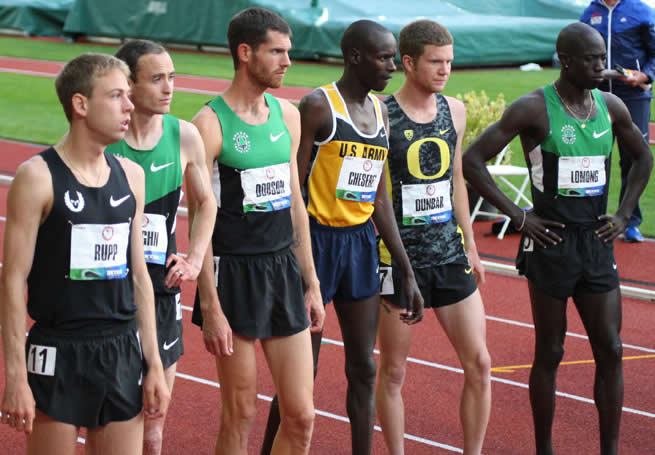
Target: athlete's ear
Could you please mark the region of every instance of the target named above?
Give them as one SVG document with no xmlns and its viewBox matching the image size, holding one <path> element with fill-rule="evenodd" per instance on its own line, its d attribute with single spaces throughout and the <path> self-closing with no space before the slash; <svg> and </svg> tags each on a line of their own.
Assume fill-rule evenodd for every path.
<svg viewBox="0 0 655 455">
<path fill-rule="evenodd" d="M 348 53 L 348 60 L 349 60 L 351 64 L 355 64 L 356 65 L 360 63 L 361 58 L 361 54 L 359 50 L 355 48 L 351 48 Z"/>
<path fill-rule="evenodd" d="M 240 62 L 247 63 L 249 60 L 252 54 L 253 50 L 250 45 L 249 45 L 245 43 L 241 43 L 237 48 L 237 55 Z"/>
<path fill-rule="evenodd" d="M 414 59 L 410 56 L 406 54 L 402 56 L 401 60 L 403 67 L 405 70 L 405 72 L 409 72 L 412 71 L 412 73 L 415 69 L 415 63 Z"/>
<path fill-rule="evenodd" d="M 566 70 L 569 66 L 571 59 L 569 55 L 567 53 L 563 52 L 559 52 L 558 55 L 562 68 Z"/>
<path fill-rule="evenodd" d="M 72 107 L 73 113 L 77 114 L 77 116 L 82 117 L 86 117 L 87 111 L 87 104 L 88 100 L 87 97 L 79 93 L 75 93 L 72 97 Z"/>
</svg>

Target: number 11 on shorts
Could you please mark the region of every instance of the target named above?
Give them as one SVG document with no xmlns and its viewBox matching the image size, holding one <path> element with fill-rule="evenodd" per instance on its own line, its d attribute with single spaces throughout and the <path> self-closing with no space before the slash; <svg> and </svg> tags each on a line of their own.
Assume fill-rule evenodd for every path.
<svg viewBox="0 0 655 455">
<path fill-rule="evenodd" d="M 28 352 L 27 369 L 29 373 L 48 376 L 54 376 L 56 359 L 56 347 L 34 345 L 30 345 Z"/>
</svg>

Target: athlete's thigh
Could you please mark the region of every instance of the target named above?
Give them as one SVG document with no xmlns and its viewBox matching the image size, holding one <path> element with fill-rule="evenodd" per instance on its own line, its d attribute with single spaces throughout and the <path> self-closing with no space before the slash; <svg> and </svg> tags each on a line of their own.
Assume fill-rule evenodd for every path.
<svg viewBox="0 0 655 455">
<path fill-rule="evenodd" d="M 70 455 L 75 452 L 76 442 L 79 429 L 73 425 L 57 421 L 46 415 L 37 409 L 36 414 L 33 424 L 33 432 L 27 436 L 27 455 Z"/>
<path fill-rule="evenodd" d="M 221 394 L 224 405 L 237 405 L 245 400 L 251 404 L 256 403 L 256 390 L 257 376 L 255 343 L 255 339 L 247 338 L 233 332 L 233 353 L 229 356 L 217 356 L 216 361 L 218 374 L 221 385 Z"/>
<path fill-rule="evenodd" d="M 461 360 L 470 358 L 478 355 L 478 353 L 486 349 L 486 329 L 484 308 L 481 296 L 478 289 L 473 294 L 454 304 L 433 308 L 438 319 Z"/>
<path fill-rule="evenodd" d="M 536 339 L 537 344 L 547 343 L 549 344 L 556 343 L 563 344 L 567 326 L 566 311 L 566 306 L 567 300 L 549 295 L 538 289 L 532 282 L 528 280 L 528 284 Z"/>
<path fill-rule="evenodd" d="M 262 341 L 262 347 L 277 391 L 280 407 L 283 413 L 287 410 L 294 409 L 301 409 L 312 405 L 313 395 L 313 361 L 311 340 L 309 328 L 293 335 L 285 337 L 274 337 Z"/>
<path fill-rule="evenodd" d="M 346 360 L 355 362 L 364 361 L 371 356 L 375 345 L 379 316 L 379 294 L 363 300 L 347 302 L 336 300 L 333 302 L 341 329 L 346 357 Z"/>
<path fill-rule="evenodd" d="M 413 332 L 412 326 L 403 322 L 400 318 L 400 314 L 403 309 L 393 305 L 381 297 L 378 328 L 378 343 L 381 354 L 380 355 L 381 368 L 392 367 L 401 368 L 405 365 L 411 344 Z"/>
<path fill-rule="evenodd" d="M 618 287 L 613 290 L 605 293 L 582 294 L 574 296 L 574 302 L 581 319 L 589 337 L 592 346 L 605 345 L 620 342 L 620 332 L 622 324 L 622 310 L 620 290 Z"/>
<path fill-rule="evenodd" d="M 144 420 L 143 413 L 139 413 L 136 417 L 126 421 L 113 422 L 98 428 L 87 431 L 86 442 L 86 454 L 91 455 L 113 455 L 138 454 L 142 453 Z"/>
</svg>

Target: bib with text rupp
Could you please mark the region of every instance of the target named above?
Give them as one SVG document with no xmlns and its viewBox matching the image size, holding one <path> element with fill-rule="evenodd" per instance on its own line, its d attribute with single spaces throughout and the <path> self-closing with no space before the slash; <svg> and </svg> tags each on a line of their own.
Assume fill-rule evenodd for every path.
<svg viewBox="0 0 655 455">
<path fill-rule="evenodd" d="M 71 236 L 70 280 L 103 280 L 120 279 L 127 276 L 127 250 L 130 231 L 128 222 L 110 225 L 88 224 L 72 225 Z"/>
<path fill-rule="evenodd" d="M 606 181 L 605 164 L 606 156 L 561 156 L 558 161 L 558 193 L 560 196 L 575 197 L 590 197 L 602 195 Z"/>
<path fill-rule="evenodd" d="M 336 197 L 340 199 L 362 202 L 372 202 L 375 198 L 378 185 L 383 169 L 384 161 L 380 160 L 373 160 L 351 156 L 347 156 L 343 158 L 336 190 Z"/>
<path fill-rule="evenodd" d="M 446 180 L 429 184 L 424 184 L 402 185 L 402 197 L 403 225 L 420 225 L 446 222 L 451 219 L 452 209 L 450 194 L 450 181 Z"/>
<path fill-rule="evenodd" d="M 159 214 L 144 213 L 143 218 L 142 229 L 145 258 L 146 262 L 155 264 L 164 265 L 166 261 L 166 256 L 168 244 L 168 238 L 166 224 L 166 216 Z"/>
<path fill-rule="evenodd" d="M 253 211 L 260 212 L 271 212 L 285 209 L 290 207 L 290 198 L 291 194 L 290 183 L 290 167 L 288 162 L 275 165 L 250 169 L 241 172 L 241 183 L 244 195 L 243 204 L 243 209 L 244 213 Z"/>
</svg>

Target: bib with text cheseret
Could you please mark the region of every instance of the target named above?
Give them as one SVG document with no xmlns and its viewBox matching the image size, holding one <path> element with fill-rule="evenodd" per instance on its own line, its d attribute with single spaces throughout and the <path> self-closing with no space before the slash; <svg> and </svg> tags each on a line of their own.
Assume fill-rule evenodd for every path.
<svg viewBox="0 0 655 455">
<path fill-rule="evenodd" d="M 354 201 L 370 202 L 375 201 L 376 191 L 384 166 L 384 161 L 373 160 L 351 156 L 344 156 L 336 188 L 336 198 Z"/>
</svg>

